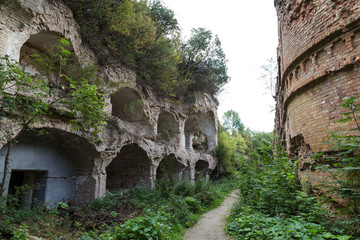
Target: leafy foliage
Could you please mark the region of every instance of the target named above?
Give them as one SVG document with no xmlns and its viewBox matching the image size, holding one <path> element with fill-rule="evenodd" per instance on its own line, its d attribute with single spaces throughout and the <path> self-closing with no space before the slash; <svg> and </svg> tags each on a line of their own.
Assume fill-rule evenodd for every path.
<svg viewBox="0 0 360 240">
<path fill-rule="evenodd" d="M 10 238 L 22 230 L 21 225 L 25 223 L 29 226 L 28 233 L 39 237 L 52 238 L 60 236 L 69 239 L 105 240 L 120 239 L 179 239 L 185 228 L 194 225 L 202 212 L 219 205 L 223 198 L 234 186 L 232 180 L 223 179 L 215 183 L 199 180 L 194 184 L 187 180 L 176 181 L 164 177 L 156 183 L 156 188 L 152 190 L 140 184 L 134 188 L 114 193 L 107 193 L 105 197 L 88 204 L 75 206 L 71 204 L 59 203 L 59 207 L 49 210 L 40 205 L 36 208 L 18 208 L 13 205 L 2 205 L 2 201 L 6 201 L 5 198 L 0 198 L 0 237 Z M 13 202 L 17 202 L 21 193 L 14 195 L 9 195 Z"/>
<path fill-rule="evenodd" d="M 280 149 L 276 149 L 273 153 L 264 147 L 263 150 L 259 149 L 256 153 L 251 164 L 243 165 L 243 170 L 239 175 L 239 184 L 241 195 L 240 201 L 233 209 L 229 221 L 227 232 L 238 239 L 350 239 L 350 236 L 343 234 L 344 230 L 333 227 L 326 221 L 327 212 L 317 204 L 315 197 L 310 196 L 303 192 L 299 191 L 299 186 L 296 176 L 296 163 L 292 163 L 285 152 Z"/>
<path fill-rule="evenodd" d="M 262 240 L 271 239 L 277 240 L 292 239 L 337 239 L 346 240 L 352 238 L 349 236 L 335 235 L 332 233 L 327 231 L 321 224 L 310 222 L 300 216 L 298 216 L 287 218 L 277 217 L 279 216 L 272 217 L 259 213 L 254 213 L 252 214 L 247 211 L 243 211 L 240 217 L 234 219 L 228 227 L 228 231 L 233 235 L 238 236 L 234 239 L 242 239 L 246 240 L 255 239 L 264 239 Z"/>
<path fill-rule="evenodd" d="M 197 29 L 192 29 L 192 33 L 190 38 L 182 47 L 183 58 L 179 66 L 180 72 L 183 78 L 190 80 L 189 88 L 200 91 L 201 90 L 206 92 L 215 93 L 226 83 L 230 80 L 227 74 L 226 57 L 221 47 L 221 43 L 218 36 L 214 36 L 210 31 L 203 28 L 199 28 Z"/>
<path fill-rule="evenodd" d="M 246 165 L 251 162 L 254 156 L 261 153 L 259 152 L 260 147 L 264 146 L 261 151 L 266 148 L 270 155 L 272 152 L 272 143 L 273 137 L 272 133 L 258 132 L 252 131 L 244 126 L 237 112 L 230 110 L 224 113 L 224 125 L 223 127 L 219 121 L 218 126 L 218 145 L 215 153 L 218 160 L 218 170 L 221 172 L 216 172 L 217 174 L 234 175 L 238 171 L 242 171 L 244 164 Z"/>
<path fill-rule="evenodd" d="M 320 165 L 316 168 L 321 171 L 329 173 L 332 181 L 322 182 L 319 187 L 324 188 L 328 194 L 321 199 L 326 203 L 331 202 L 339 202 L 337 212 L 348 226 L 352 234 L 358 237 L 360 236 L 359 225 L 360 227 L 360 220 L 359 216 L 360 212 L 360 178 L 359 174 L 360 166 L 360 156 L 359 152 L 360 144 L 360 124 L 358 119 L 360 110 L 359 98 L 352 96 L 343 101 L 341 106 L 344 111 L 341 119 L 336 122 L 340 124 L 347 124 L 344 126 L 350 126 L 349 129 L 332 133 L 328 142 L 332 147 L 333 152 L 329 154 L 325 153 L 320 153 L 314 156 L 314 160 Z"/>
<path fill-rule="evenodd" d="M 185 43 L 181 42 L 178 24 L 173 12 L 159 1 L 153 1 L 149 5 L 147 1 L 125 0 L 120 1 L 116 0 L 95 1 L 81 0 L 64 0 L 74 13 L 75 17 L 79 23 L 85 40 L 98 56 L 101 65 L 121 63 L 137 71 L 139 83 L 151 86 L 159 95 L 174 99 L 180 98 L 196 91 L 215 93 L 230 79 L 227 75 L 226 59 L 217 36 L 213 37 L 211 32 L 202 28 L 193 30 L 191 38 Z"/>
<path fill-rule="evenodd" d="M 13 134 L 24 131 L 29 128 L 31 128 L 31 124 L 37 121 L 42 121 L 44 116 L 49 116 L 54 113 L 69 117 L 74 129 L 77 129 L 90 132 L 99 140 L 101 140 L 100 134 L 103 128 L 106 124 L 106 118 L 103 112 L 105 105 L 103 95 L 99 93 L 97 86 L 90 84 L 87 79 L 83 78 L 84 74 L 88 76 L 87 71 L 78 70 L 81 74 L 69 76 L 61 72 L 69 63 L 68 61 L 71 54 L 66 48 L 71 43 L 65 39 L 60 39 L 59 45 L 55 47 L 56 51 L 49 51 L 43 54 L 34 54 L 32 60 L 27 62 L 38 68 L 41 77 L 26 72 L 23 66 L 7 57 L 0 57 L 0 120 L 9 127 L 0 129 L 2 136 L 9 142 L 7 152 L 4 163 L 4 174 L 0 186 L 1 194 L 5 189 L 5 177 L 8 169 L 11 146 L 15 141 Z M 62 90 L 59 94 L 60 79 L 66 80 L 66 84 L 61 86 Z M 58 69 L 54 68 L 58 63 Z M 81 77 L 76 79 L 72 77 Z"/>
<path fill-rule="evenodd" d="M 158 39 L 161 35 L 167 36 L 165 35 L 173 34 L 179 31 L 180 30 L 176 19 L 173 11 L 162 4 L 161 1 L 157 0 L 150 4 L 150 14 L 151 18 L 155 23 L 157 27 L 157 35 Z"/>
<path fill-rule="evenodd" d="M 263 81 L 265 85 L 265 90 L 266 88 L 267 93 L 270 93 L 272 97 L 275 97 L 275 90 L 277 78 L 278 70 L 278 65 L 276 61 L 272 58 L 268 59 L 267 60 L 267 64 L 261 66 L 262 70 L 261 75 L 259 79 Z"/>
<path fill-rule="evenodd" d="M 235 131 L 242 133 L 245 131 L 245 126 L 242 122 L 238 113 L 233 110 L 228 110 L 230 111 L 225 112 L 223 117 L 224 123 L 223 123 L 225 130 L 231 132 L 229 133 L 233 133 Z"/>
<path fill-rule="evenodd" d="M 9 115 L 22 118 L 23 122 L 32 122 L 35 117 L 48 111 L 49 107 L 47 103 L 44 101 L 47 96 L 49 89 L 48 85 L 44 81 L 37 77 L 32 76 L 23 70 L 22 66 L 15 62 L 10 60 L 6 57 L 0 57 L 0 118 Z"/>
</svg>

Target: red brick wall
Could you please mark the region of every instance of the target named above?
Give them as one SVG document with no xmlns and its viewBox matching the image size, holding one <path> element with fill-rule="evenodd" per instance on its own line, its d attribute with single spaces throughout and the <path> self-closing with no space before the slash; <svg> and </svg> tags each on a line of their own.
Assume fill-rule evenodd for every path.
<svg viewBox="0 0 360 240">
<path fill-rule="evenodd" d="M 358 0 L 281 0 L 282 3 L 277 5 L 279 24 L 280 42 L 282 62 L 281 66 L 283 72 L 302 54 L 310 48 L 323 40 L 333 33 L 344 28 L 349 23 L 360 17 L 360 4 Z"/>
<path fill-rule="evenodd" d="M 312 151 L 320 151 L 327 150 L 330 148 L 323 142 L 328 135 L 328 131 L 334 131 L 342 125 L 333 122 L 341 118 L 341 113 L 342 109 L 338 107 L 341 103 L 343 98 L 347 96 L 356 95 L 360 93 L 360 71 L 350 67 L 350 68 L 344 70 L 330 75 L 324 78 L 316 84 L 295 95 L 287 105 L 286 124 L 287 139 L 289 140 L 295 136 L 302 135 L 306 144 L 309 144 Z"/>
<path fill-rule="evenodd" d="M 360 62 L 360 1 L 346 0 L 276 0 L 275 4 L 278 13 L 279 27 L 279 45 L 278 58 L 280 66 L 277 93 L 276 129 L 290 151 L 292 143 L 291 139 L 297 136 L 301 136 L 312 151 L 328 150 L 329 146 L 323 143 L 324 138 L 339 125 L 332 123 L 341 117 L 341 110 L 338 106 L 345 97 L 360 94 L 360 71 L 358 66 Z"/>
</svg>

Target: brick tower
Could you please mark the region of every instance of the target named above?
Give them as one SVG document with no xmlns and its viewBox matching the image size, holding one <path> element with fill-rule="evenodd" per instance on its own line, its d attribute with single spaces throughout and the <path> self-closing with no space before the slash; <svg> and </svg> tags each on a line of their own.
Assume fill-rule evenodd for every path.
<svg viewBox="0 0 360 240">
<path fill-rule="evenodd" d="M 275 0 L 275 6 L 277 10 L 279 31 L 279 42 L 278 55 L 279 73 L 276 98 L 277 102 L 275 127 L 282 143 L 292 158 L 301 158 L 299 166 L 299 175 L 302 182 L 307 181 L 313 184 L 326 178 L 325 174 L 315 171 L 309 158 L 309 153 L 330 150 L 330 148 L 324 141 L 330 131 L 335 131 L 340 125 L 333 122 L 341 118 L 342 109 L 338 107 L 346 97 L 360 95 L 360 1 L 356 0 Z"/>
</svg>

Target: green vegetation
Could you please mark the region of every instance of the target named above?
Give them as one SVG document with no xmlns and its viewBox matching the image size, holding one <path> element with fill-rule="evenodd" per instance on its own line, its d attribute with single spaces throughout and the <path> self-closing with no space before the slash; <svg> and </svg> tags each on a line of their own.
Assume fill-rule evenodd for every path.
<svg viewBox="0 0 360 240">
<path fill-rule="evenodd" d="M 351 237 L 344 234 L 344 230 L 327 222 L 328 216 L 327 212 L 317 204 L 315 197 L 302 192 L 296 177 L 296 163 L 292 163 L 287 156 L 281 149 L 277 149 L 274 155 L 270 153 L 269 149 L 263 148 L 262 153 L 254 156 L 251 164 L 242 163 L 242 172 L 238 175 L 239 179 L 239 187 L 241 194 L 240 202 L 233 208 L 227 228 L 228 233 L 238 239 L 348 239 Z"/>
<path fill-rule="evenodd" d="M 360 167 L 360 156 L 359 152 L 360 144 L 360 135 L 359 114 L 360 110 L 359 97 L 352 96 L 344 100 L 342 106 L 344 111 L 342 118 L 336 122 L 342 124 L 342 123 L 349 124 L 350 129 L 336 132 L 331 134 L 327 143 L 332 146 L 332 151 L 320 153 L 314 156 L 315 163 L 318 165 L 316 169 L 330 174 L 332 180 L 330 181 L 321 183 L 320 186 L 313 186 L 324 189 L 327 194 L 319 198 L 325 204 L 335 205 L 337 210 L 336 214 L 337 222 L 344 224 L 348 228 L 350 233 L 355 236 L 360 237 L 360 177 L 359 173 Z"/>
<path fill-rule="evenodd" d="M 250 163 L 258 150 L 262 146 L 266 147 L 271 154 L 273 149 L 271 149 L 273 138 L 272 133 L 258 132 L 253 131 L 245 127 L 236 111 L 230 110 L 224 113 L 224 125 L 223 127 L 219 121 L 218 128 L 218 146 L 215 152 L 215 156 L 217 157 L 218 161 L 217 171 L 212 174 L 214 175 L 237 176 L 237 174 L 242 168 L 242 163 Z"/>
<path fill-rule="evenodd" d="M 153 1 L 119 0 L 92 1 L 83 0 L 66 0 L 65 2 L 72 10 L 76 19 L 80 25 L 84 40 L 92 49 L 98 57 L 100 65 L 116 64 L 120 61 L 124 65 L 137 71 L 139 83 L 152 87 L 159 95 L 174 99 L 193 94 L 198 91 L 214 93 L 230 80 L 227 74 L 226 60 L 219 39 L 209 31 L 202 28 L 192 30 L 192 35 L 188 41 L 181 40 L 177 21 L 174 17 L 173 11 L 167 8 L 159 1 Z"/>
<path fill-rule="evenodd" d="M 329 173 L 333 181 L 320 184 L 328 194 L 319 198 L 306 189 L 302 189 L 297 177 L 297 161 L 293 162 L 281 148 L 274 148 L 272 133 L 250 131 L 243 123 L 238 114 L 232 110 L 225 113 L 223 126 L 219 122 L 218 145 L 215 154 L 218 161 L 217 169 L 212 175 L 218 182 L 205 183 L 202 179 L 192 183 L 185 180 L 175 180 L 172 165 L 164 165 L 164 177 L 156 183 L 155 190 L 142 186 L 116 193 L 108 193 L 105 197 L 84 205 L 73 205 L 69 203 L 60 203 L 50 210 L 42 203 L 33 208 L 23 205 L 21 198 L 28 190 L 29 186 L 18 187 L 15 193 L 0 198 L 0 238 L 15 239 L 26 239 L 32 234 L 45 238 L 94 240 L 103 239 L 179 239 L 186 228 L 194 225 L 202 213 L 218 205 L 233 188 L 239 189 L 241 197 L 228 219 L 227 232 L 236 239 L 348 239 L 360 237 L 360 151 L 360 124 L 358 120 L 360 109 L 357 96 L 344 100 L 344 117 L 337 122 L 353 126 L 351 130 L 334 132 L 329 142 L 333 147 L 332 151 L 315 155 L 313 159 L 318 166 L 318 170 Z M 191 37 L 186 41 L 181 39 L 178 25 L 173 12 L 159 1 L 113 0 L 96 1 L 84 0 L 63 0 L 71 9 L 80 25 L 84 40 L 97 55 L 100 66 L 120 63 L 137 71 L 138 83 L 150 86 L 161 96 L 176 100 L 185 97 L 191 99 L 200 92 L 215 93 L 229 81 L 224 53 L 219 39 L 206 29 L 193 29 Z M 35 52 L 25 60 L 37 69 L 42 77 L 31 75 L 25 71 L 23 66 L 5 57 L 0 57 L 0 120 L 9 127 L 0 130 L 8 142 L 4 168 L 4 177 L 1 181 L 0 196 L 3 192 L 11 147 L 17 142 L 12 134 L 29 130 L 33 122 L 42 121 L 44 116 L 57 115 L 70 122 L 75 130 L 86 131 L 90 129 L 96 141 L 101 141 L 100 135 L 107 120 L 102 111 L 105 107 L 103 95 L 98 88 L 102 83 L 96 76 L 96 66 L 81 67 L 76 58 L 69 50 L 70 43 L 65 39 L 60 39 L 59 45 L 43 53 Z M 124 105 L 124 112 L 137 118 L 145 104 L 141 100 Z M 263 67 L 267 88 L 273 89 L 275 65 L 271 59 L 268 65 Z M 173 121 L 164 122 L 160 133 L 167 139 L 173 136 Z M 207 142 L 202 136 L 192 139 L 201 144 L 202 149 L 207 149 Z M 338 202 L 336 211 L 330 212 L 323 205 Z M 55 91 L 62 91 L 61 96 Z"/>
<path fill-rule="evenodd" d="M 95 73 L 91 67 L 86 71 L 81 69 L 72 75 L 66 75 L 63 70 L 70 70 L 66 72 L 70 74 L 72 67 L 66 67 L 74 62 L 69 61 L 71 54 L 66 48 L 70 43 L 65 39 L 60 39 L 59 45 L 43 54 L 34 54 L 32 62 L 28 62 L 39 68 L 38 69 L 43 76 L 48 77 L 47 79 L 33 75 L 25 71 L 24 67 L 18 63 L 5 57 L 0 57 L 0 119 L 7 127 L 1 129 L 1 135 L 8 141 L 7 150 L 3 171 L 4 176 L 0 183 L 0 194 L 2 194 L 5 188 L 5 179 L 10 159 L 11 146 L 17 142 L 13 135 L 31 129 L 31 123 L 43 121 L 43 116 L 49 116 L 55 114 L 68 118 L 74 130 L 90 131 L 94 136 L 97 141 L 101 140 L 100 136 L 102 129 L 106 124 L 106 120 L 103 110 L 105 106 L 103 96 L 98 90 L 97 86 L 89 83 L 85 76 L 89 77 Z M 64 90 L 62 96 L 55 92 L 60 87 Z M 49 67 L 44 69 L 43 65 Z"/>
<path fill-rule="evenodd" d="M 360 108 L 357 97 L 350 97 L 344 101 L 343 107 L 344 111 L 342 119 L 336 122 L 348 124 L 354 128 L 344 131 L 339 131 L 331 136 L 329 142 L 333 147 L 332 151 L 316 154 L 313 159 L 320 170 L 329 173 L 333 180 L 322 183 L 319 187 L 324 188 L 326 194 L 317 197 L 308 186 L 301 186 L 297 177 L 297 161 L 293 162 L 281 148 L 274 149 L 266 134 L 262 133 L 250 134 L 253 148 L 248 156 L 246 153 L 248 145 L 243 135 L 249 131 L 244 128 L 238 115 L 231 110 L 225 115 L 224 128 L 220 128 L 219 135 L 219 145 L 216 153 L 226 173 L 234 175 L 240 191 L 240 200 L 233 209 L 228 219 L 227 232 L 236 239 L 356 239 L 360 238 L 359 225 L 359 196 L 360 189 L 359 180 L 359 130 L 358 115 Z M 329 211 L 329 205 L 333 211 Z"/>
<path fill-rule="evenodd" d="M 108 193 L 104 198 L 94 200 L 91 204 L 76 206 L 64 203 L 59 203 L 58 208 L 47 210 L 41 205 L 33 209 L 26 207 L 18 208 L 15 203 L 5 206 L 5 199 L 1 197 L 0 220 L 0 238 L 23 239 L 26 238 L 15 238 L 21 234 L 29 234 L 52 239 L 61 236 L 65 239 L 137 239 L 180 239 L 186 228 L 194 225 L 202 213 L 220 204 L 223 198 L 231 189 L 232 183 L 228 181 L 209 183 L 199 179 L 195 184 L 185 180 L 177 180 L 165 178 L 157 182 L 155 189 L 150 189 L 141 185 L 131 189 L 115 193 Z M 12 195 L 7 199 L 12 199 L 14 203 L 24 189 L 18 189 L 17 195 Z"/>
</svg>

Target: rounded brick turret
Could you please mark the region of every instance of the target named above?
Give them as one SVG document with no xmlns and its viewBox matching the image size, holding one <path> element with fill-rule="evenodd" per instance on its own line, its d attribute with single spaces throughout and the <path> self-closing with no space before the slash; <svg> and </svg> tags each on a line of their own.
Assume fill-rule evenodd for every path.
<svg viewBox="0 0 360 240">
<path fill-rule="evenodd" d="M 339 126 L 348 128 L 352 126 L 342 126 L 333 122 L 341 118 L 343 109 L 339 107 L 344 99 L 350 96 L 360 95 L 360 2 L 356 0 L 274 0 L 278 15 L 279 37 L 278 59 L 279 68 L 276 98 L 277 102 L 275 127 L 281 142 L 289 152 L 291 157 L 305 159 L 313 152 L 330 150 L 330 146 L 324 142 L 330 131 L 335 131 Z M 311 163 L 300 162 L 301 178 L 314 178 L 315 173 L 307 172 Z"/>
</svg>

